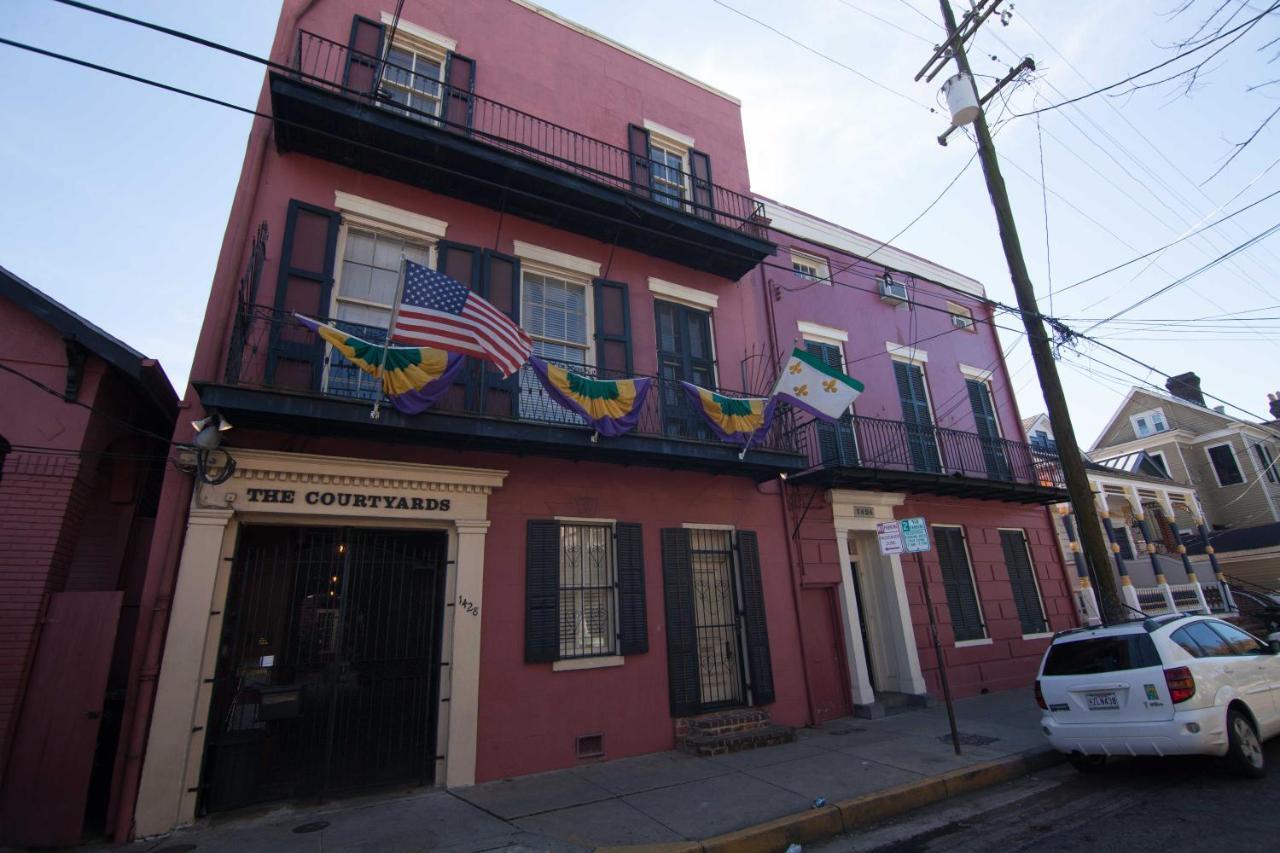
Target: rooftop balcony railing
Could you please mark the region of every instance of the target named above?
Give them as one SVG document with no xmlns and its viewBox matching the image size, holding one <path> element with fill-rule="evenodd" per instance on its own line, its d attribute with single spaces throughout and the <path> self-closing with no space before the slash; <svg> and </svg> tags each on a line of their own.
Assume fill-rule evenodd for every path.
<svg viewBox="0 0 1280 853">
<path fill-rule="evenodd" d="M 388 59 L 354 51 L 347 45 L 300 29 L 291 62 L 297 77 L 303 81 L 385 109 L 590 180 L 649 199 L 672 209 L 764 240 L 763 207 L 754 198 L 710 182 L 710 175 L 694 174 L 578 132 L 478 94 L 419 74 Z"/>
</svg>

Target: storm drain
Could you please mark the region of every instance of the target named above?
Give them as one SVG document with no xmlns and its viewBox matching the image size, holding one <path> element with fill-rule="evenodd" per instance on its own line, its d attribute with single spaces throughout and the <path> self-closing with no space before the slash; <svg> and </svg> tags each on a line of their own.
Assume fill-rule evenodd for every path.
<svg viewBox="0 0 1280 853">
<path fill-rule="evenodd" d="M 959 734 L 959 740 L 962 745 L 975 746 L 985 746 L 997 742 L 999 738 L 963 732 Z M 951 741 L 951 734 L 945 734 L 937 737 L 937 740 L 949 744 Z"/>
</svg>

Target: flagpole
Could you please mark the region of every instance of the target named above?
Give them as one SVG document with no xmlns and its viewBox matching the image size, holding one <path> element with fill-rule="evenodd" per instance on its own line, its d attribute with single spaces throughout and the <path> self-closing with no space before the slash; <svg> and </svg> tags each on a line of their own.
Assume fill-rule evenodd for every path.
<svg viewBox="0 0 1280 853">
<path fill-rule="evenodd" d="M 404 253 L 402 249 L 396 290 L 392 305 L 392 311 L 384 342 L 383 350 L 376 377 L 379 383 L 379 394 L 370 413 L 370 419 L 380 419 L 380 405 L 382 396 L 385 392 L 384 383 L 385 366 L 388 353 L 391 343 L 391 337 L 397 321 L 404 290 L 406 265 Z"/>
</svg>

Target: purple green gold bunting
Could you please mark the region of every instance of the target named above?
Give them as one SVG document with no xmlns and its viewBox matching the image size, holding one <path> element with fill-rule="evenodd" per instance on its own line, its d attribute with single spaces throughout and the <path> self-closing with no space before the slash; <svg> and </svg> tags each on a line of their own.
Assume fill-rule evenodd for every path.
<svg viewBox="0 0 1280 853">
<path fill-rule="evenodd" d="M 313 331 L 358 368 L 376 378 L 381 373 L 383 391 L 396 409 L 406 414 L 417 414 L 431 407 L 450 387 L 463 362 L 461 355 L 427 347 L 385 346 L 369 342 L 307 317 L 294 314 L 302 324 Z"/>
<path fill-rule="evenodd" d="M 771 398 L 740 398 L 724 396 L 704 388 L 682 381 L 682 385 L 694 408 L 700 413 L 716 435 L 725 441 L 747 446 L 763 439 L 771 426 L 776 402 Z"/>
<path fill-rule="evenodd" d="M 556 365 L 550 364 L 535 356 L 531 356 L 528 362 L 551 398 L 565 408 L 580 416 L 600 434 L 609 437 L 619 436 L 635 427 L 653 382 L 651 378 L 604 380 L 583 376 Z"/>
</svg>

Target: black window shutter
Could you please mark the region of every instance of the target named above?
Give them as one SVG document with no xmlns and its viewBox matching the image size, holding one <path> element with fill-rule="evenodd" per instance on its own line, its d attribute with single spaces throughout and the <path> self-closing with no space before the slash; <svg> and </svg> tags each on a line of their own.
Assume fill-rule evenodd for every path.
<svg viewBox="0 0 1280 853">
<path fill-rule="evenodd" d="M 814 423 L 822 462 L 829 465 L 852 466 L 857 464 L 857 451 L 851 414 L 845 413 L 837 424 L 833 424 L 820 419 Z M 808 353 L 816 356 L 827 366 L 843 373 L 844 366 L 840 348 L 831 344 L 805 340 L 805 348 Z"/>
<path fill-rule="evenodd" d="M 699 709 L 699 681 L 692 578 L 691 548 L 689 531 L 681 528 L 662 529 L 662 555 L 668 662 L 670 710 L 673 717 L 696 715 Z"/>
<path fill-rule="evenodd" d="M 628 287 L 626 283 L 595 278 L 593 285 L 597 366 L 602 376 L 613 378 L 630 376 L 633 368 Z"/>
<path fill-rule="evenodd" d="M 343 88 L 361 94 L 372 94 L 376 89 L 379 77 L 378 67 L 381 60 L 385 27 L 379 22 L 356 14 L 353 19 L 349 40 L 343 78 Z"/>
<path fill-rule="evenodd" d="M 444 120 L 451 129 L 469 131 L 472 126 L 476 68 L 475 60 L 455 53 L 449 52 L 445 67 L 445 85 L 443 115 Z"/>
<path fill-rule="evenodd" d="M 337 212 L 292 199 L 288 208 L 275 295 L 276 320 L 272 323 L 264 378 L 267 385 L 279 383 L 294 390 L 319 390 L 322 378 L 325 344 L 318 336 L 299 326 L 283 320 L 295 312 L 319 319 L 326 319 L 330 309 L 340 216 Z"/>
<path fill-rule="evenodd" d="M 518 324 L 520 315 L 520 300 L 521 270 L 519 258 L 485 249 L 483 253 L 480 294 L 500 311 Z M 492 364 L 484 362 L 480 364 L 483 377 L 483 401 L 479 408 L 484 414 L 511 417 L 518 416 L 519 372 L 505 379 Z"/>
<path fill-rule="evenodd" d="M 648 640 L 645 583 L 641 525 L 637 523 L 620 523 L 615 528 L 619 626 L 619 653 L 623 655 L 643 654 L 648 652 Z"/>
<path fill-rule="evenodd" d="M 984 627 L 977 602 L 974 584 L 964 545 L 964 533 L 960 528 L 934 527 L 934 535 L 954 634 L 957 641 L 980 639 L 985 636 Z"/>
<path fill-rule="evenodd" d="M 918 365 L 894 360 L 895 378 L 899 392 L 903 413 L 904 430 L 906 437 L 909 463 L 914 470 L 932 472 L 937 472 L 941 469 L 932 419 L 924 386 L 923 371 Z"/>
<path fill-rule="evenodd" d="M 757 534 L 753 531 L 738 531 L 737 540 L 746 640 L 746 656 L 749 669 L 753 704 L 758 705 L 769 704 L 775 701 L 775 694 L 768 635 Z"/>
<path fill-rule="evenodd" d="M 526 568 L 525 662 L 532 663 L 555 661 L 559 656 L 559 592 L 560 524 L 553 520 L 529 520 L 527 525 Z"/>
<path fill-rule="evenodd" d="M 643 127 L 633 124 L 628 124 L 628 143 L 631 156 L 631 176 L 632 190 L 644 196 L 648 196 L 651 190 L 652 172 L 650 157 L 650 138 L 649 131 Z"/>
<path fill-rule="evenodd" d="M 1047 629 L 1047 623 L 1034 578 L 1034 569 L 1030 561 L 1029 550 L 1024 534 L 1020 531 L 1000 531 L 1002 549 L 1022 629 L 1024 634 L 1040 633 Z"/>
<path fill-rule="evenodd" d="M 688 154 L 692 183 L 692 199 L 696 214 L 704 218 L 714 218 L 714 197 L 709 156 L 703 152 L 691 149 Z"/>
<path fill-rule="evenodd" d="M 482 287 L 482 249 L 478 247 L 449 241 L 440 241 L 437 245 L 437 270 L 466 285 L 471 291 L 479 293 Z M 478 409 L 482 392 L 482 363 L 473 359 L 458 372 L 454 386 L 465 386 L 464 398 L 467 409 L 472 412 Z"/>
</svg>

